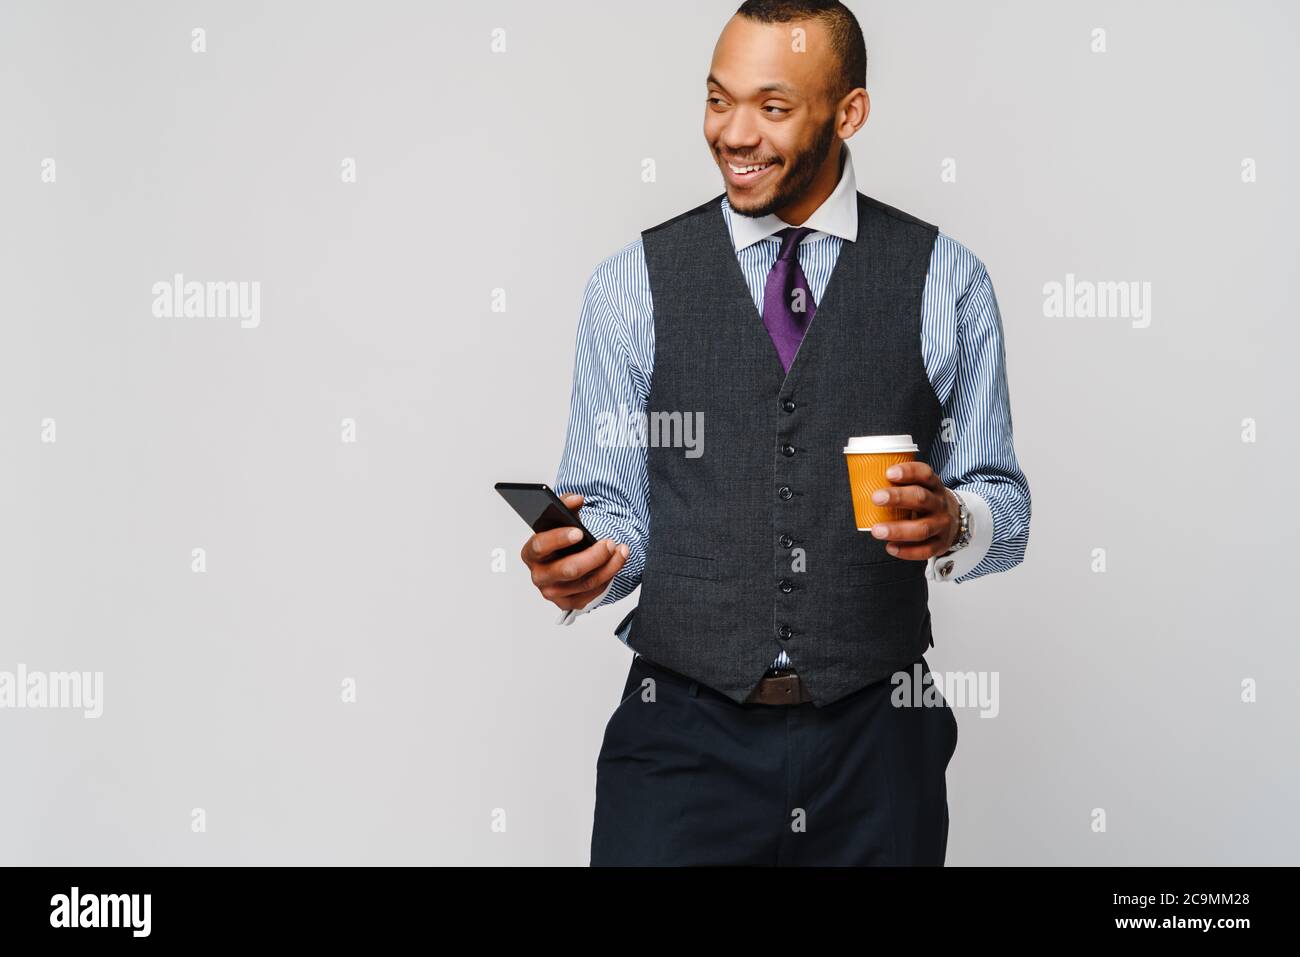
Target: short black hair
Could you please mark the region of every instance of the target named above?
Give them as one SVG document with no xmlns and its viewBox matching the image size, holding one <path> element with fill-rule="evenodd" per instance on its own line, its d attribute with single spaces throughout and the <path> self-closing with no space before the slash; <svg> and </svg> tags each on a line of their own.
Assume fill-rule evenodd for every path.
<svg viewBox="0 0 1300 957">
<path fill-rule="evenodd" d="M 831 84 L 832 96 L 837 99 L 852 90 L 866 85 L 867 57 L 864 35 L 854 14 L 840 0 L 745 0 L 735 14 L 758 22 L 779 23 L 813 19 L 819 20 L 828 30 L 832 47 L 839 61 L 840 73 L 837 83 Z"/>
</svg>

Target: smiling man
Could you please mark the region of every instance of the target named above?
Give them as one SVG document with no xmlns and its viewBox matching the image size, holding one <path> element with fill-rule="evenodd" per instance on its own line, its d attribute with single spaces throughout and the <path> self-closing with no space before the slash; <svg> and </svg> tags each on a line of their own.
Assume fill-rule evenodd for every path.
<svg viewBox="0 0 1300 957">
<path fill-rule="evenodd" d="M 597 267 L 588 285 L 579 326 L 568 435 L 555 487 L 600 541 L 584 551 L 556 559 L 552 553 L 570 543 L 566 529 L 531 536 L 521 553 L 541 594 L 565 612 L 562 623 L 641 588 L 640 602 L 615 631 L 635 653 L 620 703 L 607 724 L 598 763 L 591 864 L 942 864 L 949 823 L 945 775 L 958 738 L 954 712 L 934 695 L 893 694 L 896 675 L 929 674 L 923 655 L 933 643 L 927 583 L 967 581 L 1017 566 L 1028 542 L 1031 497 L 1015 456 L 1000 316 L 988 273 L 974 255 L 934 226 L 859 192 L 847 141 L 869 118 L 865 44 L 858 22 L 842 3 L 811 0 L 748 0 L 722 30 L 706 79 L 703 133 L 727 187 L 722 195 L 654 227 Z M 916 461 L 892 468 L 877 500 L 910 511 L 912 518 L 857 531 L 842 448 L 850 436 L 909 434 L 920 450 Z M 640 447 L 599 441 L 593 428 L 600 415 L 616 408 L 699 417 L 710 437 L 700 456 L 660 443 Z"/>
</svg>

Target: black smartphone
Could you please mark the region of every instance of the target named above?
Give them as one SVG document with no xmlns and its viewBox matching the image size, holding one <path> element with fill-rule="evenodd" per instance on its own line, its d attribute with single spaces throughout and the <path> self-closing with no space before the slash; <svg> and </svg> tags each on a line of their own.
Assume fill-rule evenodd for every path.
<svg viewBox="0 0 1300 957">
<path fill-rule="evenodd" d="M 585 549 L 598 542 L 583 525 L 580 520 L 547 485 L 538 483 L 519 483 L 497 482 L 494 487 L 511 506 L 524 520 L 534 532 L 541 532 L 563 527 L 579 528 L 583 534 L 582 540 L 552 553 L 552 558 L 563 557 Z"/>
</svg>

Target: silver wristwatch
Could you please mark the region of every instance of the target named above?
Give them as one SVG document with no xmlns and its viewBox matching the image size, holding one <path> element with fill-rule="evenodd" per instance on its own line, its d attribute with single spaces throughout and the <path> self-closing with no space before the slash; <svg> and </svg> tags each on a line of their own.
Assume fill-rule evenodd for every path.
<svg viewBox="0 0 1300 957">
<path fill-rule="evenodd" d="M 968 545 L 971 539 L 971 519 L 969 509 L 964 499 L 958 492 L 950 490 L 959 503 L 959 532 L 951 547 L 944 554 L 949 555 Z"/>
</svg>

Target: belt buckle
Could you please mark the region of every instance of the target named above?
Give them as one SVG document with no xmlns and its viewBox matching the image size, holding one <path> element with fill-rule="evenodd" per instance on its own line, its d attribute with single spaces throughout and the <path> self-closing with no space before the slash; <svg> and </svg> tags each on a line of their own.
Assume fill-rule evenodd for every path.
<svg viewBox="0 0 1300 957">
<path fill-rule="evenodd" d="M 799 675 L 792 669 L 783 669 L 776 675 L 766 675 L 761 679 L 760 686 L 764 683 L 768 683 L 769 694 L 775 694 L 781 697 L 777 700 L 764 701 L 756 688 L 755 699 L 756 703 L 780 706 L 801 703 L 802 695 L 798 693 L 801 689 L 801 681 Z"/>
</svg>

